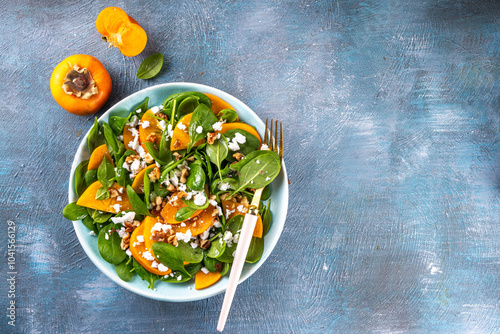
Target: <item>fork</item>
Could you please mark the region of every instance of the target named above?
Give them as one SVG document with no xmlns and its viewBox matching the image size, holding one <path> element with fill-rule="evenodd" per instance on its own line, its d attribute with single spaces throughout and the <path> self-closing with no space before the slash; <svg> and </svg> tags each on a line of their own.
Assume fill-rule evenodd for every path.
<svg viewBox="0 0 500 334">
<path fill-rule="evenodd" d="M 258 217 L 258 210 L 261 197 L 264 188 L 260 188 L 255 191 L 248 213 L 246 213 L 242 227 L 228 283 L 221 311 L 217 328 L 219 332 L 223 331 L 230 309 L 241 274 Z M 270 126 L 270 132 L 268 125 L 268 118 L 266 118 L 266 122 L 264 142 L 269 148 L 278 154 L 281 161 L 283 158 L 283 136 L 282 123 L 280 120 L 280 136 L 278 142 L 278 120 L 275 121 L 275 137 L 272 136 L 273 130 L 273 119 L 271 119 Z"/>
</svg>

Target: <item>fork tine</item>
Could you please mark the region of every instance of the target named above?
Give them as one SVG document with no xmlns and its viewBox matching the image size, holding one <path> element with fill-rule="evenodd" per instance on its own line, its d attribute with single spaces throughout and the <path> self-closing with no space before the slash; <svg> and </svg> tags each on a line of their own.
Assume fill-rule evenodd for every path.
<svg viewBox="0 0 500 334">
<path fill-rule="evenodd" d="M 283 130 L 282 121 L 280 121 L 280 133 L 279 154 L 281 161 L 283 158 Z"/>
<path fill-rule="evenodd" d="M 278 152 L 278 120 L 275 120 L 275 137 L 274 135 L 275 146 L 274 150 L 277 154 Z"/>
<path fill-rule="evenodd" d="M 274 150 L 274 145 L 273 145 L 274 143 L 272 135 L 273 133 L 273 119 L 271 119 L 270 126 L 270 133 L 269 144 L 268 146 L 270 150 Z"/>
<path fill-rule="evenodd" d="M 266 118 L 265 133 L 264 139 L 263 143 L 267 145 L 268 143 L 268 129 L 269 131 L 268 124 L 268 118 Z"/>
</svg>

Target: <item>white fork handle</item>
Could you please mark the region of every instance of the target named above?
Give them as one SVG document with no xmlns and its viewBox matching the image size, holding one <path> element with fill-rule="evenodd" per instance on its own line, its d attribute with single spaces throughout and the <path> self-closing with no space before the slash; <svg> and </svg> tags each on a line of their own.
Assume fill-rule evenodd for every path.
<svg viewBox="0 0 500 334">
<path fill-rule="evenodd" d="M 229 312 L 233 299 L 241 274 L 252 238 L 258 216 L 246 213 L 237 246 L 236 252 L 233 263 L 221 311 L 217 328 L 219 332 L 223 331 Z"/>
</svg>

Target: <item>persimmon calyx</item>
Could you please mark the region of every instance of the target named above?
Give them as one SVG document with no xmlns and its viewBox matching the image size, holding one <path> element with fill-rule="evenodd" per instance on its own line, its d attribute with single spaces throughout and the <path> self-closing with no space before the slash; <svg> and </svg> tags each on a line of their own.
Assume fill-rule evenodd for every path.
<svg viewBox="0 0 500 334">
<path fill-rule="evenodd" d="M 94 95 L 98 94 L 98 90 L 95 82 L 91 74 L 87 68 L 80 68 L 76 63 L 71 70 L 66 74 L 62 88 L 66 94 L 75 96 L 83 99 L 87 99 Z"/>
</svg>

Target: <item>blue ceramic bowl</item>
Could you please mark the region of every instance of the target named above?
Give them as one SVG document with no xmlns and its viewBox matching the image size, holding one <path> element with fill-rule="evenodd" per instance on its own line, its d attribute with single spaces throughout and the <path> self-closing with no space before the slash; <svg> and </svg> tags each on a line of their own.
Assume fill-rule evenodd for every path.
<svg viewBox="0 0 500 334">
<path fill-rule="evenodd" d="M 92 261 L 102 272 L 119 285 L 140 295 L 154 299 L 173 302 L 184 302 L 204 299 L 221 293 L 226 290 L 228 278 L 224 277 L 217 283 L 208 288 L 201 290 L 194 290 L 194 280 L 185 283 L 175 284 L 160 282 L 155 283 L 156 291 L 149 289 L 146 282 L 136 275 L 130 282 L 124 282 L 118 277 L 113 266 L 102 259 L 97 249 L 97 237 L 89 235 L 89 230 L 79 221 L 75 221 L 73 224 L 79 240 L 84 250 Z M 196 91 L 215 95 L 223 99 L 235 108 L 241 120 L 256 127 L 262 138 L 265 126 L 261 119 L 246 105 L 236 98 L 220 90 L 200 84 L 179 82 L 157 85 L 140 91 L 122 100 L 113 106 L 100 117 L 98 121 L 108 121 L 109 117 L 114 115 L 125 116 L 130 112 L 131 108 L 141 102 L 145 97 L 149 97 L 149 106 L 160 105 L 168 95 L 186 91 Z M 281 234 L 286 218 L 288 202 L 288 188 L 286 168 L 284 162 L 281 172 L 271 185 L 272 199 L 271 209 L 273 219 L 271 227 L 265 238 L 265 248 L 261 260 L 253 264 L 245 264 L 240 281 L 240 283 L 248 278 L 266 261 L 276 244 Z M 72 166 L 69 183 L 69 203 L 78 200 L 74 188 L 74 171 L 78 164 L 83 160 L 89 159 L 87 143 L 88 131 L 77 150 Z"/>
</svg>

